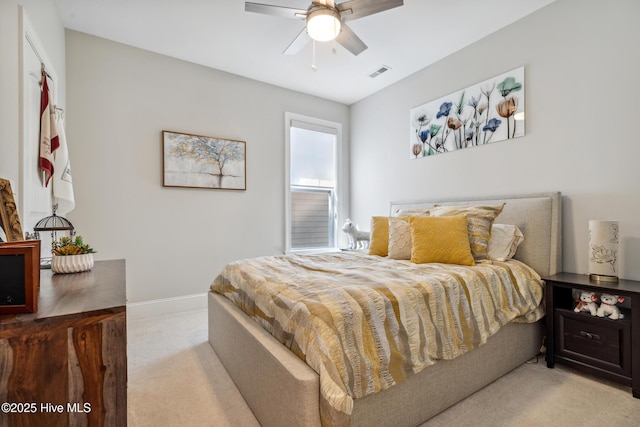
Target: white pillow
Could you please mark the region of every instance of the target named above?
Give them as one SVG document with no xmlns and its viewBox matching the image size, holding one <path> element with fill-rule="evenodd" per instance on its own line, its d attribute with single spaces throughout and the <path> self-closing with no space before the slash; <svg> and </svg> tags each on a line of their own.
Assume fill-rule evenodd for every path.
<svg viewBox="0 0 640 427">
<path fill-rule="evenodd" d="M 493 224 L 491 228 L 491 235 L 488 246 L 488 252 L 490 260 L 505 261 L 512 258 L 515 254 L 518 247 L 524 239 L 523 233 L 521 231 L 517 226 L 505 224 Z"/>
<path fill-rule="evenodd" d="M 411 208 L 413 209 L 397 209 L 394 216 L 397 217 L 420 216 L 430 216 L 430 210 L 422 209 L 415 208 L 415 209 Z"/>
</svg>

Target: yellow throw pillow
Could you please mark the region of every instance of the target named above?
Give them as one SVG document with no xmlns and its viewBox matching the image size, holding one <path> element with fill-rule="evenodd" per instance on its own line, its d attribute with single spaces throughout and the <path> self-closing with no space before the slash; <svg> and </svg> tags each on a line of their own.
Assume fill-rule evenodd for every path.
<svg viewBox="0 0 640 427">
<path fill-rule="evenodd" d="M 410 222 L 412 242 L 411 261 L 415 263 L 441 263 L 465 265 L 471 266 L 475 264 L 471 251 L 469 240 L 467 218 L 461 214 L 457 216 L 435 217 L 411 217 Z"/>
<path fill-rule="evenodd" d="M 369 251 L 369 255 L 375 255 L 385 257 L 388 255 L 389 238 L 389 222 L 388 217 L 374 216 L 371 220 L 371 238 Z"/>
<path fill-rule="evenodd" d="M 488 251 L 488 247 L 491 234 L 491 227 L 495 219 L 502 211 L 504 204 L 498 205 L 472 206 L 439 206 L 431 209 L 431 215 L 439 217 L 443 216 L 466 215 L 468 222 L 468 227 L 469 239 L 473 256 L 476 262 L 490 262 Z"/>
</svg>

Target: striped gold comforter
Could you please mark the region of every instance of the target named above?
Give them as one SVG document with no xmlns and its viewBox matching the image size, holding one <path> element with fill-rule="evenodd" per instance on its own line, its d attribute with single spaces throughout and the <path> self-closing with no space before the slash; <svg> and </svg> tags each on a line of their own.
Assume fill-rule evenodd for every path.
<svg viewBox="0 0 640 427">
<path fill-rule="evenodd" d="M 537 273 L 521 262 L 513 260 L 469 267 L 440 264 L 420 264 L 366 255 L 360 251 L 326 254 L 265 257 L 237 261 L 227 265 L 213 283 L 212 290 L 226 296 L 302 359 L 320 375 L 321 417 L 324 425 L 344 425 L 345 415 L 352 412 L 353 400 L 389 387 L 441 359 L 452 359 L 481 345 L 508 322 L 535 322 L 544 315 L 543 299 L 543 283 Z"/>
</svg>

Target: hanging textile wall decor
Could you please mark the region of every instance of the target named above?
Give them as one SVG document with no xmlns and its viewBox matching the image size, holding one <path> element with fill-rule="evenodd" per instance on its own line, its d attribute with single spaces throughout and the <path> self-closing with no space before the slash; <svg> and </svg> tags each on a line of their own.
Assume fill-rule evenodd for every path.
<svg viewBox="0 0 640 427">
<path fill-rule="evenodd" d="M 524 117 L 525 97 L 524 66 L 414 108 L 410 110 L 410 141 L 409 152 L 411 158 L 419 158 L 481 145 L 525 135 L 525 121 Z"/>
</svg>

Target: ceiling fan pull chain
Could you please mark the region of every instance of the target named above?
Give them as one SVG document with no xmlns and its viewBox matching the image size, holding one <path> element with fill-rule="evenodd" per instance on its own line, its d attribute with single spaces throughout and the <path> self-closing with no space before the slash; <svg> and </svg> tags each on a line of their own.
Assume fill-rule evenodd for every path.
<svg viewBox="0 0 640 427">
<path fill-rule="evenodd" d="M 312 60 L 311 69 L 315 72 L 317 71 L 316 62 L 316 44 L 315 40 L 312 40 Z"/>
</svg>

